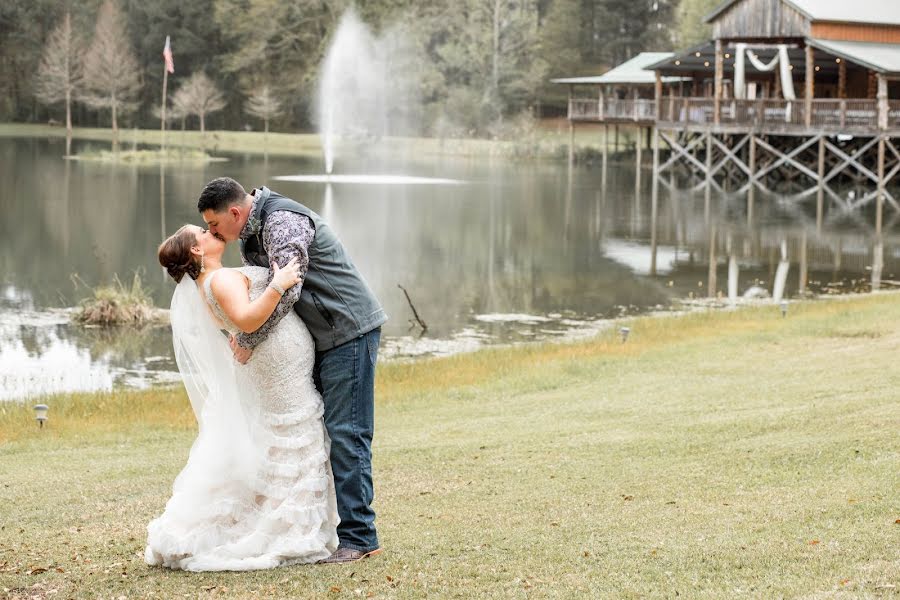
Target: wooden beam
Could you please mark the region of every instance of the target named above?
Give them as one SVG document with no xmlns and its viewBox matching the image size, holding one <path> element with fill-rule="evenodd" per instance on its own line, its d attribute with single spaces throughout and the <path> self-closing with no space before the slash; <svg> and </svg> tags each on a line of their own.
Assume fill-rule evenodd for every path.
<svg viewBox="0 0 900 600">
<path fill-rule="evenodd" d="M 722 42 L 718 38 L 715 43 L 715 53 L 714 106 L 714 122 L 717 126 L 720 122 L 720 115 L 723 80 L 723 61 Z"/>
<path fill-rule="evenodd" d="M 814 93 L 814 51 L 812 46 L 807 45 L 805 51 L 806 67 L 805 78 L 805 96 L 804 100 L 805 112 L 805 124 L 808 129 L 811 125 L 812 107 L 812 101 Z"/>
</svg>

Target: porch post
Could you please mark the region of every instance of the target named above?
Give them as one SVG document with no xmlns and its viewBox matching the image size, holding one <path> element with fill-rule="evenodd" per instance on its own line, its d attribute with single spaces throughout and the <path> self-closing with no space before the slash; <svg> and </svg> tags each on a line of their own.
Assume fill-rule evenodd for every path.
<svg viewBox="0 0 900 600">
<path fill-rule="evenodd" d="M 888 105 L 888 101 L 887 80 L 884 74 L 880 73 L 876 74 L 877 80 L 877 95 L 878 117 L 878 125 L 879 129 L 883 130 L 887 129 L 888 115 L 889 106 Z"/>
<path fill-rule="evenodd" d="M 847 73 L 846 66 L 846 62 L 842 59 L 838 58 L 839 69 L 838 86 L 838 99 L 846 99 L 846 77 Z"/>
<path fill-rule="evenodd" d="M 654 116 L 655 120 L 659 120 L 661 113 L 662 85 L 662 78 L 659 70 L 655 70 L 655 112 Z"/>
<path fill-rule="evenodd" d="M 723 80 L 723 63 L 722 42 L 718 38 L 715 43 L 715 58 L 714 101 L 714 124 L 717 125 L 720 123 L 720 114 Z"/>
<path fill-rule="evenodd" d="M 805 124 L 808 129 L 811 125 L 812 109 L 812 101 L 814 93 L 814 51 L 811 45 L 807 45 L 805 49 L 806 68 L 805 79 Z"/>
</svg>

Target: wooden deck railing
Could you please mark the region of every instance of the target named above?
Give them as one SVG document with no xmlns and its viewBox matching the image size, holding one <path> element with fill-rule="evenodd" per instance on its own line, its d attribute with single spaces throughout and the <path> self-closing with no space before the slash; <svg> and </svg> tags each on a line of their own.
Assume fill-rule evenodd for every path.
<svg viewBox="0 0 900 600">
<path fill-rule="evenodd" d="M 879 130 L 879 104 L 877 100 L 859 99 L 812 99 L 810 114 L 807 116 L 807 106 L 804 100 L 763 99 L 745 100 L 726 99 L 721 102 L 719 125 L 726 127 L 745 127 L 773 132 L 782 131 L 788 132 L 813 130 L 837 133 L 871 133 Z M 656 121 L 656 101 L 645 99 L 593 99 L 571 99 L 569 105 L 569 118 L 575 120 L 614 121 Z M 715 123 L 714 102 L 712 98 L 677 97 L 669 96 L 659 99 L 660 114 L 658 120 L 667 124 L 710 125 Z M 886 127 L 890 130 L 900 130 L 900 100 L 887 101 Z"/>
<path fill-rule="evenodd" d="M 649 99 L 606 99 L 602 101 L 598 99 L 578 99 L 570 99 L 569 106 L 569 118 L 575 120 L 618 121 L 654 121 L 656 117 L 655 100 Z"/>
</svg>

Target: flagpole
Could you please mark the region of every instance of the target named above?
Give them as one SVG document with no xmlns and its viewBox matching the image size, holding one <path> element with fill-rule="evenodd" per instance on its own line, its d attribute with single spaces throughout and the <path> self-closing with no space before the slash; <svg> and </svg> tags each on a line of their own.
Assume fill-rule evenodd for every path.
<svg viewBox="0 0 900 600">
<path fill-rule="evenodd" d="M 166 129 L 165 125 L 166 121 L 166 110 L 167 88 L 167 82 L 168 68 L 164 63 L 164 74 L 162 92 L 161 117 L 161 125 L 162 147 L 163 151 L 165 151 L 166 143 Z"/>
</svg>

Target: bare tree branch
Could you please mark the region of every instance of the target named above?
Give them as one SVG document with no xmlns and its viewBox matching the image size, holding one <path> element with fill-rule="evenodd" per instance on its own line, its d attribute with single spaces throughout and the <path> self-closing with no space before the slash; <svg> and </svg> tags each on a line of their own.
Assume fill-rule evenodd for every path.
<svg viewBox="0 0 900 600">
<path fill-rule="evenodd" d="M 193 74 L 176 92 L 172 100 L 174 108 L 188 114 L 198 115 L 200 122 L 200 131 L 205 133 L 205 116 L 210 113 L 219 111 L 225 107 L 226 103 L 222 94 L 213 81 L 203 71 Z"/>
<path fill-rule="evenodd" d="M 280 116 L 283 113 L 280 101 L 273 96 L 268 85 L 265 85 L 260 88 L 254 88 L 244 108 L 245 112 L 250 115 L 259 118 L 263 120 L 265 133 L 268 133 L 270 119 Z"/>
</svg>

